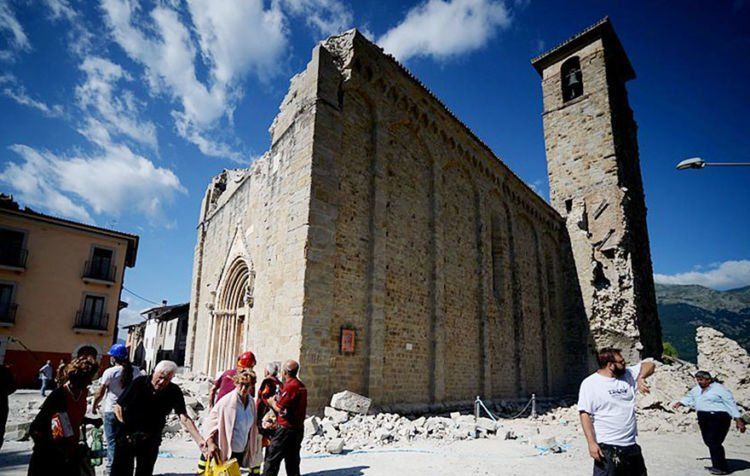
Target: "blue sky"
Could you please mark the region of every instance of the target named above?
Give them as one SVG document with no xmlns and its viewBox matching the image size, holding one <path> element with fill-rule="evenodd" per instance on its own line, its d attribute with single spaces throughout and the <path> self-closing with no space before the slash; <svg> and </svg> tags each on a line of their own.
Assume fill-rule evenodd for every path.
<svg viewBox="0 0 750 476">
<path fill-rule="evenodd" d="M 677 172 L 673 166 L 682 158 L 699 155 L 710 161 L 750 161 L 750 89 L 750 6 L 741 0 L 713 2 L 672 2 L 440 0 L 402 2 L 319 0 L 185 0 L 166 0 L 140 3 L 123 0 L 0 0 L 0 190 L 12 193 L 20 203 L 40 211 L 139 234 L 142 240 L 136 268 L 127 270 L 125 287 L 150 300 L 188 301 L 199 205 L 208 180 L 225 168 L 243 167 L 268 148 L 270 126 L 292 75 L 303 69 L 315 44 L 330 34 L 356 26 L 400 59 L 540 195 L 548 197 L 541 115 L 541 85 L 529 59 L 609 14 L 639 77 L 629 83 L 630 100 L 637 120 L 654 268 L 659 282 L 702 284 L 721 289 L 750 285 L 750 168 Z M 150 304 L 124 292 L 130 304 L 126 322 Z"/>
</svg>

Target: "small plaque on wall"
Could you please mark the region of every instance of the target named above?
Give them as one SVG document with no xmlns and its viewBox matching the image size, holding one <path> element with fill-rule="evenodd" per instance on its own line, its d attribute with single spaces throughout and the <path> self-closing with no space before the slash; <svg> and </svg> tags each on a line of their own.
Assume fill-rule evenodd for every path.
<svg viewBox="0 0 750 476">
<path fill-rule="evenodd" d="M 341 328 L 340 341 L 340 353 L 345 354 L 354 354 L 355 350 L 356 332 L 354 329 L 346 328 Z"/>
</svg>

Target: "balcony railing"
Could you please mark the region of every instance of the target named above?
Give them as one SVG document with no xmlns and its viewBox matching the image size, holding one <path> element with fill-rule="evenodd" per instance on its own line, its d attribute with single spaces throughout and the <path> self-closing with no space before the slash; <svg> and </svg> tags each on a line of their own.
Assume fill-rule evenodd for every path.
<svg viewBox="0 0 750 476">
<path fill-rule="evenodd" d="M 0 265 L 15 267 L 20 268 L 25 268 L 28 256 L 28 250 L 26 249 L 15 246 L 7 246 L 0 245 Z"/>
<path fill-rule="evenodd" d="M 14 324 L 18 305 L 14 303 L 2 303 L 0 306 L 0 324 Z"/>
<path fill-rule="evenodd" d="M 96 314 L 94 313 L 86 313 L 83 311 L 78 311 L 76 314 L 76 318 L 74 328 L 80 329 L 97 330 L 107 331 L 109 315 L 105 313 Z"/>
<path fill-rule="evenodd" d="M 102 281 L 114 282 L 116 274 L 116 267 L 104 261 L 86 261 L 82 277 L 90 279 L 94 279 Z"/>
</svg>

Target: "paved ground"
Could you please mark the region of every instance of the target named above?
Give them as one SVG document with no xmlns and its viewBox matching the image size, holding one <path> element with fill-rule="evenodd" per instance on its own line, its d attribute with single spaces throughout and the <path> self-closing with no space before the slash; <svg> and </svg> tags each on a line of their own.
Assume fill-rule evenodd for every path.
<svg viewBox="0 0 750 476">
<path fill-rule="evenodd" d="M 565 453 L 540 455 L 536 449 L 520 440 L 505 440 L 498 438 L 456 442 L 443 446 L 430 442 L 420 442 L 412 446 L 390 447 L 366 451 L 351 451 L 340 456 L 303 454 L 302 467 L 303 474 L 318 476 L 380 475 L 393 476 L 402 474 L 417 475 L 502 475 L 535 476 L 547 474 L 558 476 L 590 474 L 591 463 L 583 436 L 572 426 L 567 426 L 563 437 L 571 438 Z M 674 433 L 642 432 L 640 440 L 650 474 L 658 476 L 682 476 L 707 474 L 703 467 L 710 464 L 707 448 L 703 444 L 698 433 Z M 187 476 L 195 474 L 197 450 L 193 442 L 176 439 L 164 442 L 155 475 Z M 0 452 L 0 476 L 25 476 L 31 449 L 31 442 L 7 441 Z M 733 427 L 725 444 L 735 474 L 750 476 L 750 432 L 740 435 Z M 27 420 L 28 406 L 37 406 L 41 400 L 36 391 L 20 391 L 11 397 L 11 421 Z M 523 435 L 531 434 L 533 428 L 539 427 L 541 431 L 562 432 L 563 428 L 536 423 L 527 419 L 507 422 L 509 428 Z"/>
<path fill-rule="evenodd" d="M 457 442 L 443 447 L 423 443 L 415 446 L 353 452 L 337 456 L 303 455 L 302 468 L 304 474 L 318 476 L 378 475 L 391 476 L 402 474 L 419 475 L 528 475 L 551 474 L 563 476 L 590 474 L 590 464 L 582 437 L 577 437 L 565 453 L 541 455 L 533 448 L 521 442 L 491 439 Z M 697 434 L 669 434 L 643 433 L 641 440 L 650 475 L 699 475 L 708 474 L 702 468 L 709 464 L 708 453 Z M 195 474 L 196 451 L 193 442 L 174 440 L 164 443 L 155 474 L 178 476 Z M 7 476 L 25 475 L 31 447 L 28 442 L 8 442 L 0 452 L 0 474 Z M 726 442 L 727 454 L 737 475 L 750 475 L 750 437 L 733 431 Z"/>
</svg>

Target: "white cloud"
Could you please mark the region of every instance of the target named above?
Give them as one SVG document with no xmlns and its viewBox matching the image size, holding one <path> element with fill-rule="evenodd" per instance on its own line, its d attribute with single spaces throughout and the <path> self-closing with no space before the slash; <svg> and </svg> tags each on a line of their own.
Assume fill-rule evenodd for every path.
<svg viewBox="0 0 750 476">
<path fill-rule="evenodd" d="M 714 263 L 706 267 L 699 268 L 695 267 L 693 271 L 671 275 L 659 274 L 654 274 L 654 278 L 657 283 L 666 284 L 695 284 L 715 289 L 731 289 L 750 285 L 750 260 L 736 260 L 734 261 L 726 261 L 722 263 Z M 699 271 L 695 269 L 704 269 L 704 271 Z"/>
<path fill-rule="evenodd" d="M 95 40 L 94 35 L 87 29 L 87 21 L 84 15 L 80 15 L 70 4 L 67 0 L 44 0 L 44 3 L 49 11 L 50 18 L 54 21 L 65 20 L 68 24 L 66 35 L 69 50 L 77 57 L 81 57 L 85 56 L 92 50 L 92 46 Z"/>
<path fill-rule="evenodd" d="M 177 134 L 195 145 L 206 155 L 223 157 L 242 162 L 245 154 L 237 151 L 230 141 L 222 141 L 222 124 L 231 124 L 233 112 L 243 95 L 242 80 L 251 74 L 265 82 L 281 71 L 288 45 L 287 15 L 303 16 L 308 25 L 325 34 L 337 32 L 349 26 L 353 17 L 346 4 L 337 0 L 273 0 L 266 7 L 264 0 L 195 0 L 158 2 L 153 8 L 147 10 L 131 0 L 100 0 L 107 23 L 114 39 L 132 60 L 142 65 L 151 94 L 168 96 L 179 105 L 172 113 Z"/>
<path fill-rule="evenodd" d="M 19 196 L 24 204 L 33 207 L 40 207 L 56 214 L 73 219 L 85 222 L 92 222 L 91 216 L 85 208 L 75 203 L 59 190 L 54 165 L 55 157 L 48 153 L 39 153 L 28 147 L 21 145 L 15 145 L 10 148 L 24 158 L 25 162 L 21 165 L 8 161 L 6 167 L 0 174 L 0 180 L 12 188 Z"/>
<path fill-rule="evenodd" d="M 121 298 L 124 302 L 128 303 L 128 307 L 124 308 L 119 311 L 118 327 L 122 328 L 123 327 L 145 321 L 144 320 L 140 313 L 154 306 L 149 306 L 145 301 L 126 294 L 122 294 Z M 127 335 L 122 333 L 118 336 L 124 339 Z"/>
<path fill-rule="evenodd" d="M 76 154 L 70 157 L 60 156 L 45 150 L 39 151 L 25 145 L 14 145 L 9 148 L 24 160 L 21 164 L 9 161 L 0 174 L 0 179 L 18 194 L 21 201 L 31 206 L 43 207 L 53 213 L 88 222 L 92 222 L 92 213 L 117 216 L 123 213 L 143 214 L 155 224 L 164 219 L 164 205 L 174 200 L 176 194 L 186 192 L 176 175 L 168 169 L 157 167 L 149 160 L 135 153 L 126 146 L 113 142 L 105 126 L 93 119 L 89 121 L 80 132 L 96 145 L 96 152 L 89 154 Z"/>
<path fill-rule="evenodd" d="M 50 11 L 52 19 L 56 20 L 62 18 L 64 18 L 71 21 L 77 18 L 77 13 L 70 5 L 66 0 L 44 0 L 44 2 Z"/>
<path fill-rule="evenodd" d="M 150 121 L 141 121 L 139 115 L 141 104 L 129 90 L 116 89 L 119 81 L 132 81 L 132 77 L 118 65 L 102 57 L 86 57 L 80 67 L 86 76 L 85 82 L 76 88 L 76 97 L 78 105 L 81 109 L 102 121 L 107 127 L 110 134 L 121 134 L 139 143 L 149 146 L 154 150 L 158 149 L 155 125 Z"/>
<path fill-rule="evenodd" d="M 204 155 L 215 157 L 222 157 L 227 158 L 235 162 L 246 165 L 249 162 L 246 155 L 236 151 L 228 145 L 210 138 L 206 136 L 206 132 L 192 122 L 183 114 L 174 110 L 172 114 L 178 134 L 182 137 L 197 146 Z M 218 131 L 213 132 L 218 134 Z"/>
<path fill-rule="evenodd" d="M 11 8 L 9 1 L 5 0 L 0 0 L 0 35 L 5 38 L 7 44 L 7 48 L 0 47 L 0 59 L 5 60 L 12 60 L 17 52 L 31 49 L 31 45 L 23 28 Z"/>
<path fill-rule="evenodd" d="M 503 1 L 483 0 L 429 0 L 410 10 L 402 22 L 385 33 L 378 41 L 385 51 L 404 61 L 415 56 L 432 57 L 436 59 L 448 59 L 483 47 L 493 38 L 499 29 L 507 28 L 511 22 L 509 11 Z"/>
<path fill-rule="evenodd" d="M 199 40 L 200 49 L 204 60 L 211 68 L 211 73 L 215 88 L 228 88 L 249 72 L 253 72 L 263 79 L 278 72 L 278 60 L 284 53 L 287 44 L 282 11 L 274 5 L 265 11 L 261 0 L 242 1 L 238 0 L 227 0 L 220 2 L 212 0 L 186 0 Z"/>
<path fill-rule="evenodd" d="M 2 94 L 20 104 L 38 110 L 48 117 L 60 117 L 65 113 L 61 105 L 49 105 L 42 101 L 34 98 L 28 95 L 24 86 L 19 84 L 14 76 L 8 74 L 0 76 L 0 84 L 5 84 L 2 90 Z"/>
<path fill-rule="evenodd" d="M 223 118 L 228 120 L 242 95 L 238 85 L 240 80 L 251 71 L 262 79 L 277 72 L 279 60 L 287 45 L 283 17 L 275 1 L 269 9 L 264 9 L 262 0 L 211 2 L 204 0 L 188 0 L 188 10 L 193 22 L 198 45 L 194 44 L 189 27 L 182 23 L 180 13 L 166 3 L 158 5 L 150 11 L 147 21 L 138 18 L 139 8 L 125 0 L 102 0 L 102 6 L 114 38 L 130 58 L 142 65 L 152 94 L 166 94 L 179 103 L 182 109 L 173 112 L 177 132 L 185 139 L 196 144 L 204 154 L 236 159 L 239 154 L 227 145 L 208 138 L 210 132 L 218 129 L 218 122 Z M 208 79 L 204 82 L 198 80 L 196 64 L 199 53 L 208 68 Z"/>
<path fill-rule="evenodd" d="M 351 11 L 346 4 L 335 0 L 283 0 L 284 7 L 292 14 L 297 16 L 304 17 L 307 25 L 325 36 L 340 33 L 348 29 L 352 26 L 353 16 Z"/>
</svg>

